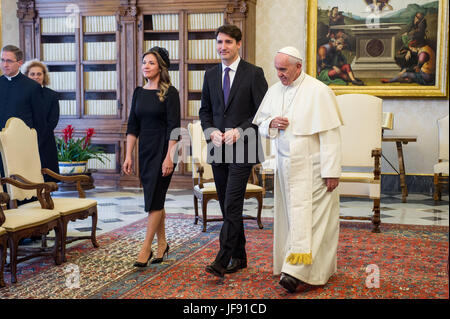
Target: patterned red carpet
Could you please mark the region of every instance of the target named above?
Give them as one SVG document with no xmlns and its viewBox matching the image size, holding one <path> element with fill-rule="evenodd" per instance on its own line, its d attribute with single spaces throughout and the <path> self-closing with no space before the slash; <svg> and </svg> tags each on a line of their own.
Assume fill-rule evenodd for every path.
<svg viewBox="0 0 450 319">
<path fill-rule="evenodd" d="M 99 237 L 100 248 L 94 249 L 87 241 L 69 249 L 67 263 L 56 267 L 51 260 L 40 259 L 19 267 L 18 283 L 14 285 L 9 284 L 9 273 L 6 274 L 7 287 L 0 289 L 0 298 L 90 298 L 159 299 L 164 298 L 255 299 L 314 299 L 337 298 L 351 299 L 372 298 L 407 298 L 448 299 L 448 227 L 436 226 L 418 226 L 383 224 L 381 234 L 372 234 L 367 223 L 341 222 L 340 238 L 338 256 L 338 272 L 331 277 L 327 285 L 289 295 L 278 284 L 278 277 L 272 275 L 272 223 L 270 219 L 263 220 L 265 226 L 263 230 L 258 229 L 255 222 L 246 221 L 248 268 L 235 274 L 227 275 L 223 281 L 205 273 L 204 267 L 212 261 L 218 249 L 219 223 L 210 223 L 207 233 L 201 233 L 201 225 L 193 225 L 192 216 L 170 215 L 167 221 L 167 235 L 170 245 L 169 258 L 160 265 L 152 265 L 142 270 L 132 267 L 145 232 L 146 220 L 141 221 Z"/>
</svg>

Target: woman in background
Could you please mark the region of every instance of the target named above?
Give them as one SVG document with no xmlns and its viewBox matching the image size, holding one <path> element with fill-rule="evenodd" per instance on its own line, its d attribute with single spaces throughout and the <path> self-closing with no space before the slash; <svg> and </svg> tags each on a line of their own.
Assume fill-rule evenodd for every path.
<svg viewBox="0 0 450 319">
<path fill-rule="evenodd" d="M 47 87 L 50 83 L 49 78 L 49 72 L 45 64 L 37 60 L 32 60 L 25 63 L 22 67 L 22 73 L 37 82 L 43 87 L 42 92 L 45 109 L 44 113 L 46 121 L 46 131 L 41 141 L 41 145 L 39 145 L 39 150 L 42 168 L 47 168 L 59 174 L 59 170 L 57 150 L 54 132 L 59 120 L 60 111 L 58 93 Z M 46 182 L 48 181 L 59 182 L 46 174 L 45 173 L 44 178 Z"/>
<path fill-rule="evenodd" d="M 139 174 L 143 186 L 145 203 L 145 211 L 149 212 L 146 236 L 134 267 L 146 267 L 153 255 L 151 247 L 154 236 L 156 233 L 158 245 L 157 256 L 150 263 L 159 263 L 163 261 L 164 256 L 168 255 L 169 247 L 165 237 L 165 217 L 164 204 L 166 195 L 175 166 L 173 156 L 178 138 L 180 125 L 180 103 L 178 91 L 171 84 L 168 69 L 170 65 L 169 55 L 166 49 L 158 47 L 153 47 L 142 56 L 142 71 L 147 83 L 142 87 L 137 87 L 133 93 L 132 104 L 127 127 L 126 157 L 122 167 L 125 174 L 130 175 L 132 171 L 132 155 L 138 136 L 139 138 Z"/>
</svg>

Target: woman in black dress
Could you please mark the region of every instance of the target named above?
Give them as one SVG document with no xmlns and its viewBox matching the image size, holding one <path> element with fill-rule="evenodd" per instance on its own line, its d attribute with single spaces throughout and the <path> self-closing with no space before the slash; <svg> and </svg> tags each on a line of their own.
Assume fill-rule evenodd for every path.
<svg viewBox="0 0 450 319">
<path fill-rule="evenodd" d="M 132 155 L 138 136 L 139 138 L 139 174 L 143 186 L 145 202 L 145 211 L 149 212 L 146 237 L 134 266 L 139 267 L 146 267 L 153 254 L 151 246 L 155 233 L 157 237 L 158 248 L 156 256 L 151 263 L 160 263 L 170 249 L 165 237 L 165 216 L 164 205 L 166 194 L 175 166 L 173 157 L 179 134 L 180 122 L 180 104 L 178 90 L 171 85 L 168 70 L 170 62 L 167 50 L 159 47 L 154 47 L 144 54 L 142 60 L 142 73 L 148 82 L 142 87 L 137 87 L 133 93 L 132 104 L 129 117 L 127 131 L 127 142 L 126 157 L 122 167 L 125 174 L 130 175 L 132 171 Z"/>
<path fill-rule="evenodd" d="M 48 88 L 49 82 L 49 72 L 45 64 L 37 60 L 30 60 L 22 66 L 22 71 L 25 75 L 39 83 L 42 87 L 43 103 L 45 107 L 44 114 L 46 121 L 45 125 L 46 129 L 45 134 L 42 139 L 39 148 L 40 157 L 41 161 L 41 165 L 43 168 L 47 168 L 59 174 L 59 170 L 57 150 L 54 132 L 59 120 L 60 113 L 58 93 L 53 90 Z M 44 180 L 47 181 L 58 182 L 58 180 L 54 179 L 46 174 L 44 174 Z"/>
</svg>

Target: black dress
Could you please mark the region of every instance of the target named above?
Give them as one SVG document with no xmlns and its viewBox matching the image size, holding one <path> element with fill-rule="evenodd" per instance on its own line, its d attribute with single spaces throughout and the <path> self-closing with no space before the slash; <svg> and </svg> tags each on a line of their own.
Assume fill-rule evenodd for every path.
<svg viewBox="0 0 450 319">
<path fill-rule="evenodd" d="M 55 138 L 54 131 L 58 123 L 60 114 L 58 93 L 48 88 L 44 87 L 42 91 L 43 95 L 45 111 L 46 125 L 46 129 L 45 136 L 42 142 L 39 147 L 40 156 L 41 160 L 41 164 L 43 168 L 47 168 L 59 174 L 59 170 L 57 150 Z M 45 181 L 59 181 L 47 175 L 44 175 Z"/>
<path fill-rule="evenodd" d="M 165 197 L 171 180 L 172 174 L 165 177 L 162 176 L 162 164 L 168 151 L 168 143 L 170 139 L 175 140 L 179 140 L 180 116 L 180 104 L 178 90 L 171 85 L 164 102 L 160 102 L 158 95 L 159 90 L 148 90 L 141 87 L 137 87 L 133 94 L 132 104 L 128 121 L 127 134 L 132 134 L 139 138 L 139 171 L 141 182 L 143 186 L 145 203 L 145 211 L 149 212 L 155 210 L 160 210 L 164 208 Z"/>
</svg>

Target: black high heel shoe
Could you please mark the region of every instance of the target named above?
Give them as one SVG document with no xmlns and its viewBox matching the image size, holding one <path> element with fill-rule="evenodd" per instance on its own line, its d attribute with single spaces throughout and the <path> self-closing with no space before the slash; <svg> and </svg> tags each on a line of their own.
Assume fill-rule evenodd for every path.
<svg viewBox="0 0 450 319">
<path fill-rule="evenodd" d="M 142 267 L 147 267 L 148 263 L 152 257 L 153 255 L 153 251 L 151 251 L 150 255 L 145 263 L 136 261 L 133 265 L 135 267 L 144 268 Z"/>
<path fill-rule="evenodd" d="M 154 258 L 151 262 L 151 264 L 155 264 L 160 263 L 163 261 L 164 257 L 164 255 L 167 255 L 168 258 L 169 247 L 168 243 L 166 247 L 166 248 L 163 254 L 162 258 Z"/>
</svg>

